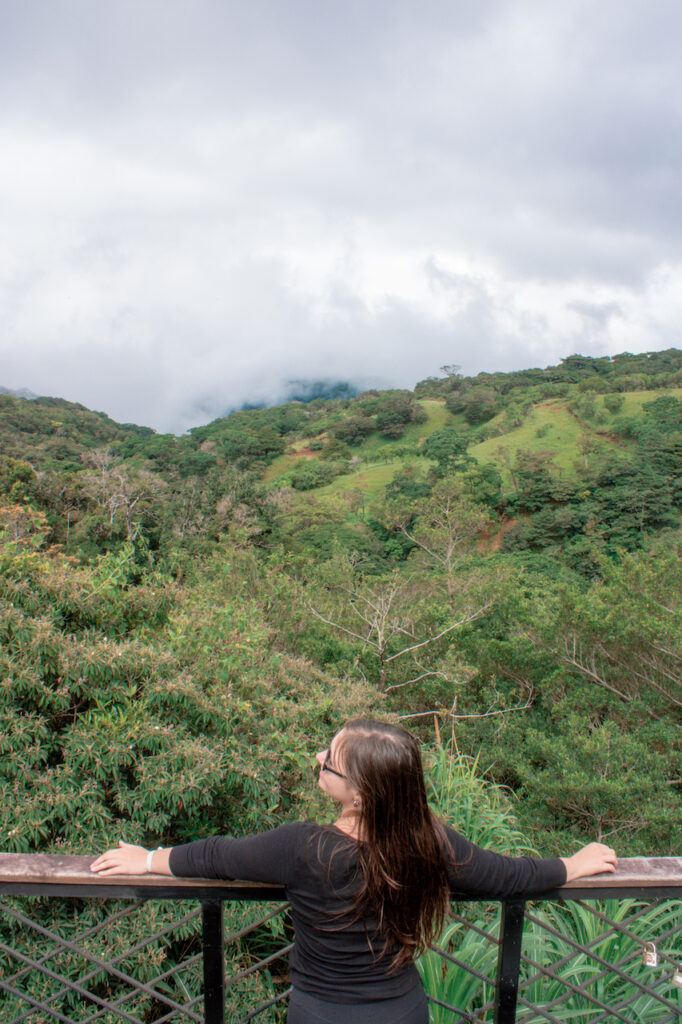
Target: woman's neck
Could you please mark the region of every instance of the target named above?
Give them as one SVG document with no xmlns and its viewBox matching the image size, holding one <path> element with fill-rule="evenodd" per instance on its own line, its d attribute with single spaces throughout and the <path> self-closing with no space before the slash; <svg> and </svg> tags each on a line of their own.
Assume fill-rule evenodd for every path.
<svg viewBox="0 0 682 1024">
<path fill-rule="evenodd" d="M 342 812 L 335 823 L 335 827 L 348 835 L 352 838 L 357 840 L 359 837 L 359 814 L 353 809 Z"/>
</svg>

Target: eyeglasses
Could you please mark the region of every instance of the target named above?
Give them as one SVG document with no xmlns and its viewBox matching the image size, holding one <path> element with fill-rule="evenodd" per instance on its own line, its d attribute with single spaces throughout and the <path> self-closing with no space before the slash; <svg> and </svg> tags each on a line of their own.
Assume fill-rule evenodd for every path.
<svg viewBox="0 0 682 1024">
<path fill-rule="evenodd" d="M 343 779 L 347 777 L 332 767 L 331 766 L 329 758 L 329 750 L 326 754 L 325 760 L 321 767 L 321 770 L 335 775 Z"/>
</svg>

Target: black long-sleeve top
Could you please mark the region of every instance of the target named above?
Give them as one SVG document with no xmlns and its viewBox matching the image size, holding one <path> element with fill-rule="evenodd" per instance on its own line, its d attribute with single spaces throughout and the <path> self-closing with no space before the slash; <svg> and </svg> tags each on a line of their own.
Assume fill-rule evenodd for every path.
<svg viewBox="0 0 682 1024">
<path fill-rule="evenodd" d="M 387 969 L 398 948 L 389 948 L 381 960 L 370 948 L 367 941 L 376 928 L 376 922 L 370 918 L 353 922 L 350 914 L 343 915 L 362 883 L 357 854 L 357 842 L 335 827 L 306 822 L 292 822 L 263 833 L 240 838 L 214 836 L 171 848 L 168 865 L 173 876 L 233 879 L 278 883 L 285 886 L 295 932 L 294 946 L 289 958 L 293 986 L 334 1003 L 357 1003 L 401 996 L 421 982 L 413 962 L 390 976 Z M 566 867 L 560 858 L 506 857 L 474 845 L 451 828 L 445 827 L 455 863 L 449 870 L 452 896 L 467 894 L 491 898 L 532 897 L 566 883 Z M 341 912 L 333 923 L 330 931 L 330 914 Z"/>
</svg>

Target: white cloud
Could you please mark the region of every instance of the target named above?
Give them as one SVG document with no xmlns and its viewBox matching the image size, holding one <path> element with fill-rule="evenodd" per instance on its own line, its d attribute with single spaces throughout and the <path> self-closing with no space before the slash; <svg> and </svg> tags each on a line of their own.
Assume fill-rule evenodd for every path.
<svg viewBox="0 0 682 1024">
<path fill-rule="evenodd" d="M 177 431 L 244 401 L 279 399 L 287 379 L 330 376 L 408 386 L 450 361 L 470 371 L 548 364 L 573 351 L 599 353 L 667 347 L 679 343 L 681 265 L 678 190 L 681 101 L 675 45 L 682 23 L 679 5 L 661 0 L 593 5 L 577 0 L 558 5 L 482 0 L 476 5 L 359 3 L 325 7 L 303 0 L 288 6 L 259 0 L 247 5 L 122 0 L 105 8 L 71 0 L 44 5 L 27 1 L 0 11 L 0 83 L 5 99 L 0 116 L 0 344 L 4 367 L 1 384 L 72 398 L 121 418 Z"/>
</svg>

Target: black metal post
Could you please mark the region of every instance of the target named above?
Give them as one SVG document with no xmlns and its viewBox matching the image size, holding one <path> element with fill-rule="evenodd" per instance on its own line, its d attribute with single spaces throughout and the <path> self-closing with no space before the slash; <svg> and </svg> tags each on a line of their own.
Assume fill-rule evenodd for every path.
<svg viewBox="0 0 682 1024">
<path fill-rule="evenodd" d="M 202 915 L 203 931 L 202 936 L 204 988 L 204 1006 L 205 1024 L 224 1024 L 225 990 L 223 944 L 223 923 L 222 900 L 202 900 Z"/>
<path fill-rule="evenodd" d="M 523 901 L 502 902 L 502 908 L 500 929 L 501 933 L 501 942 L 499 950 L 497 970 L 497 989 L 495 1002 L 494 1019 L 495 1024 L 515 1024 L 524 918 L 525 905 Z"/>
</svg>

